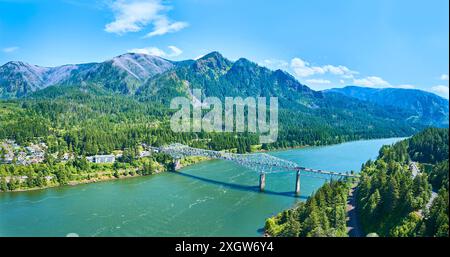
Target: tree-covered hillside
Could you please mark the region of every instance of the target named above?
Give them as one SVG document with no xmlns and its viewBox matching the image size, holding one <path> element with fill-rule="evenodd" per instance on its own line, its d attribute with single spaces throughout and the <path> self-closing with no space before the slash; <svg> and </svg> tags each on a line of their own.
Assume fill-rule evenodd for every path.
<svg viewBox="0 0 450 257">
<path fill-rule="evenodd" d="M 346 217 L 346 211 L 347 197 L 349 193 L 350 186 L 347 182 L 339 181 L 333 181 L 323 186 L 312 196 L 305 202 L 301 202 L 291 209 L 282 212 L 277 215 L 266 220 L 265 229 L 267 234 L 271 236 L 298 237 L 342 237 L 347 236 Z"/>
<path fill-rule="evenodd" d="M 384 146 L 380 151 L 379 156 L 376 161 L 369 161 L 363 165 L 361 181 L 357 189 L 357 205 L 360 221 L 366 233 L 374 232 L 382 236 L 448 236 L 449 209 L 448 194 L 448 129 L 428 129 L 408 139 L 391 146 Z M 431 198 L 431 189 L 437 193 L 435 199 Z M 414 169 L 417 164 L 421 170 L 417 175 Z M 428 169 L 425 169 L 423 163 L 427 163 Z M 415 164 L 410 162 L 420 162 Z"/>
<path fill-rule="evenodd" d="M 158 145 L 178 142 L 217 150 L 233 148 L 248 149 L 247 145 L 258 145 L 258 135 L 245 133 L 175 133 L 170 129 L 168 120 L 174 111 L 169 109 L 162 103 L 150 101 L 139 101 L 130 96 L 114 93 L 97 86 L 66 86 L 64 87 L 50 87 L 34 93 L 27 98 L 4 101 L 0 102 L 1 107 L 0 118 L 0 139 L 11 139 L 23 144 L 39 140 L 47 143 L 51 152 L 72 152 L 83 155 L 89 155 L 109 153 L 114 150 L 127 148 L 143 142 L 154 145 Z M 302 145 L 321 145 L 365 138 L 397 136 L 404 136 L 413 132 L 406 124 L 396 122 L 390 123 L 364 119 L 362 111 L 358 116 L 338 119 L 328 118 L 346 110 L 337 108 L 323 111 L 321 116 L 306 112 L 298 112 L 282 109 L 279 116 L 280 131 L 277 143 L 264 147 L 288 147 Z"/>
<path fill-rule="evenodd" d="M 330 132 L 336 130 L 345 130 L 353 134 L 371 134 L 376 137 L 403 134 L 412 134 L 429 124 L 429 118 L 434 119 L 434 114 L 411 118 L 411 108 L 393 108 L 336 93 L 325 93 L 312 90 L 284 71 L 280 70 L 273 71 L 243 58 L 234 62 L 227 59 L 217 52 L 212 52 L 197 60 L 189 60 L 178 62 L 166 60 L 158 57 L 141 54 L 123 54 L 104 62 L 62 66 L 49 68 L 18 62 L 10 62 L 0 67 L 0 99 L 23 98 L 41 92 L 50 87 L 95 86 L 107 91 L 134 98 L 141 102 L 159 103 L 168 106 L 171 99 L 176 96 L 190 96 L 193 89 L 202 89 L 204 96 L 215 96 L 222 99 L 227 96 L 254 97 L 278 97 L 280 106 L 297 126 L 312 127 L 318 124 Z M 439 112 L 440 105 L 430 107 L 435 113 Z M 343 135 L 341 131 L 335 134 Z M 418 97 L 424 94 L 417 93 Z M 286 140 L 283 144 L 289 144 Z M 420 106 L 414 107 L 419 110 Z"/>
<path fill-rule="evenodd" d="M 429 126 L 448 127 L 449 123 L 449 104 L 448 100 L 429 92 L 413 89 L 391 88 L 369 88 L 354 86 L 349 86 L 342 88 L 337 88 L 326 90 L 325 93 L 336 93 L 364 101 L 373 103 L 388 109 L 400 109 L 404 110 L 409 120 L 421 121 Z"/>
</svg>

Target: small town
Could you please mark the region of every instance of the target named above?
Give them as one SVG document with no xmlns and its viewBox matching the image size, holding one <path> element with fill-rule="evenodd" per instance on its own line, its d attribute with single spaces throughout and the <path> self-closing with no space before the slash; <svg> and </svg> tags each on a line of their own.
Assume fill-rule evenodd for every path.
<svg viewBox="0 0 450 257">
<path fill-rule="evenodd" d="M 47 152 L 48 148 L 46 144 L 42 142 L 35 144 L 31 144 L 27 146 L 22 146 L 18 144 L 13 140 L 6 140 L 0 143 L 0 163 L 6 164 L 27 165 L 42 163 L 45 159 Z M 116 159 L 122 157 L 122 151 L 115 151 L 118 153 L 114 154 L 100 155 L 86 156 L 87 160 L 92 163 L 103 164 L 114 163 Z M 142 158 L 150 156 L 152 152 L 148 150 L 145 150 L 149 147 L 145 144 L 141 144 L 144 150 L 140 151 L 138 158 Z M 63 153 L 59 159 L 62 162 L 70 160 L 75 158 L 74 153 Z M 58 152 L 51 155 L 56 159 L 58 159 Z"/>
<path fill-rule="evenodd" d="M 88 156 L 77 156 L 73 153 L 48 153 L 48 147 L 44 142 L 32 143 L 26 146 L 20 145 L 13 140 L 5 140 L 0 142 L 0 165 L 11 165 L 11 167 L 25 167 L 29 166 L 38 167 L 37 165 L 45 163 L 47 158 L 51 158 L 62 164 L 69 162 L 67 161 L 85 160 L 100 169 L 85 178 L 87 182 L 94 182 L 99 180 L 103 175 L 105 179 L 112 176 L 117 178 L 125 176 L 129 173 L 132 175 L 138 173 L 140 168 L 135 167 L 128 170 L 123 163 L 119 164 L 117 169 L 111 166 L 120 162 L 124 151 L 118 150 L 111 154 L 96 155 Z M 151 157 L 152 153 L 158 153 L 158 149 L 152 149 L 143 142 L 138 148 L 140 153 L 134 156 L 131 160 L 142 159 L 146 157 Z M 6 183 L 16 180 L 21 185 L 26 185 L 30 178 L 21 171 L 18 175 L 3 177 Z M 47 171 L 41 178 L 47 182 L 44 184 L 52 184 L 52 181 L 58 181 L 58 176 Z M 74 181 L 66 183 L 71 184 L 76 184 L 77 182 Z M 161 168 L 157 168 L 153 171 L 159 172 Z M 35 180 L 36 176 L 33 176 L 31 181 Z"/>
<path fill-rule="evenodd" d="M 45 143 L 33 144 L 24 147 L 19 145 L 13 140 L 6 140 L 0 143 L 0 163 L 27 165 L 39 163 L 43 162 L 45 158 L 45 152 L 46 154 L 47 147 Z"/>
</svg>

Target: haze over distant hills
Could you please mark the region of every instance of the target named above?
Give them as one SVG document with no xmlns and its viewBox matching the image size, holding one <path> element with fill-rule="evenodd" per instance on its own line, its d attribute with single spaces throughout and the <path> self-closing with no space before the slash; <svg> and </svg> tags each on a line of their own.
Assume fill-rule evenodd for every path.
<svg viewBox="0 0 450 257">
<path fill-rule="evenodd" d="M 393 126 L 396 122 L 414 125 L 419 127 L 428 126 L 448 126 L 448 100 L 424 91 L 401 89 L 377 89 L 357 87 L 348 87 L 341 89 L 332 89 L 324 91 L 315 91 L 296 80 L 293 76 L 282 70 L 270 70 L 244 58 L 233 62 L 225 58 L 219 52 L 212 52 L 199 59 L 176 62 L 157 57 L 143 54 L 127 53 L 101 63 L 66 65 L 52 68 L 42 67 L 17 61 L 9 62 L 0 67 L 0 98 L 21 98 L 54 96 L 55 88 L 59 88 L 59 93 L 69 92 L 68 88 L 95 87 L 106 92 L 116 93 L 145 102 L 153 102 L 166 105 L 175 96 L 189 96 L 193 88 L 201 88 L 206 96 L 216 96 L 222 98 L 226 96 L 279 96 L 280 107 L 313 119 L 317 116 L 322 122 L 325 118 L 330 125 L 340 127 L 347 120 L 357 121 L 362 127 L 373 128 L 377 125 L 392 123 L 388 126 Z"/>
<path fill-rule="evenodd" d="M 449 122 L 449 101 L 432 93 L 414 89 L 386 88 L 370 88 L 354 86 L 349 86 L 342 88 L 335 88 L 324 91 L 327 93 L 333 92 L 342 94 L 346 96 L 373 103 L 385 107 L 392 107 L 402 109 L 408 111 L 412 114 L 408 119 L 419 121 L 419 120 L 430 125 L 444 125 L 448 126 Z"/>
</svg>

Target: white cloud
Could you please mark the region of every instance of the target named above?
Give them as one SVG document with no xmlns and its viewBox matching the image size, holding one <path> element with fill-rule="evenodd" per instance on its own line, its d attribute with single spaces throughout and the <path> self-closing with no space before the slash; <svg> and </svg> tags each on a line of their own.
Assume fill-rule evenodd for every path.
<svg viewBox="0 0 450 257">
<path fill-rule="evenodd" d="M 405 89 L 413 89 L 417 88 L 413 85 L 407 84 L 401 84 L 403 85 L 399 85 L 393 86 L 393 87 Z"/>
<path fill-rule="evenodd" d="M 449 81 L 449 75 L 447 74 L 442 74 L 440 77 L 441 80 L 445 81 Z"/>
<path fill-rule="evenodd" d="M 178 31 L 188 26 L 187 22 L 171 22 L 167 16 L 167 11 L 171 9 L 171 7 L 163 4 L 162 0 L 114 0 L 110 6 L 113 12 L 115 20 L 113 22 L 106 24 L 105 31 L 121 35 L 130 32 L 137 32 L 142 30 L 148 25 L 153 25 L 153 31 L 147 34 L 147 37 L 166 34 Z"/>
<path fill-rule="evenodd" d="M 144 48 L 136 48 L 128 50 L 127 52 L 133 53 L 144 54 L 157 56 L 161 56 L 165 55 L 165 52 L 162 50 L 156 47 L 148 47 Z"/>
<path fill-rule="evenodd" d="M 305 81 L 308 83 L 311 84 L 331 84 L 331 81 L 330 80 L 320 79 L 310 79 Z"/>
<path fill-rule="evenodd" d="M 188 26 L 188 23 L 184 22 L 175 22 L 171 23 L 166 17 L 162 17 L 162 18 L 155 21 L 154 26 L 154 30 L 146 35 L 145 37 L 150 37 L 160 35 L 164 35 L 164 34 L 176 32 Z"/>
<path fill-rule="evenodd" d="M 194 60 L 197 60 L 205 56 L 205 54 L 201 55 L 200 55 L 194 58 Z"/>
<path fill-rule="evenodd" d="M 161 49 L 156 47 L 152 47 L 138 48 L 128 50 L 128 52 L 133 53 L 145 54 L 150 55 L 162 57 L 176 57 L 182 54 L 184 52 L 183 51 L 175 46 L 168 46 L 170 52 L 167 52 Z"/>
<path fill-rule="evenodd" d="M 3 52 L 6 53 L 11 53 L 16 51 L 20 48 L 16 46 L 11 46 L 13 47 L 7 47 L 2 49 Z"/>
<path fill-rule="evenodd" d="M 359 79 L 355 79 L 354 78 L 353 83 L 360 86 L 373 87 L 391 87 L 391 86 L 388 82 L 381 78 L 376 76 L 370 76 L 365 78 Z"/>
<path fill-rule="evenodd" d="M 322 78 L 316 78 L 306 79 L 306 83 L 323 87 L 327 85 L 340 83 L 341 85 L 348 84 L 352 84 L 360 86 L 379 88 L 395 88 L 410 89 L 417 88 L 413 85 L 409 84 L 392 84 L 379 76 L 370 76 L 359 78 L 358 77 L 359 72 L 350 69 L 342 65 L 337 66 L 329 64 L 321 66 L 315 66 L 300 58 L 296 57 L 291 60 L 290 65 L 288 63 L 277 60 L 264 60 L 262 64 L 270 67 L 276 64 L 277 66 L 283 65 L 288 66 L 295 76 L 300 79 L 304 78 L 308 78 L 315 75 L 323 75 Z M 446 79 L 443 75 L 440 77 Z"/>
<path fill-rule="evenodd" d="M 170 54 L 174 57 L 181 55 L 183 52 L 183 51 L 175 46 L 168 46 L 168 47 L 172 52 L 172 54 Z"/>
<path fill-rule="evenodd" d="M 113 12 L 116 20 L 110 23 L 105 26 L 105 31 L 112 33 L 123 34 L 129 32 L 135 32 L 139 31 L 144 27 L 150 23 L 157 17 L 159 13 L 166 8 L 158 1 L 132 1 L 118 0 L 113 2 L 110 6 Z"/>
<path fill-rule="evenodd" d="M 357 74 L 357 72 L 353 71 L 352 71 L 346 67 L 341 65 L 337 66 L 330 65 L 326 65 L 322 68 L 326 71 L 324 72 L 328 72 L 334 75 L 351 76 L 352 78 L 353 74 Z"/>
<path fill-rule="evenodd" d="M 430 90 L 430 91 L 435 93 L 443 97 L 448 99 L 449 97 L 449 86 L 447 85 L 436 85 L 438 86 L 433 86 Z"/>
<path fill-rule="evenodd" d="M 370 76 L 360 79 L 355 79 L 353 80 L 353 84 L 360 86 L 370 87 L 377 88 L 387 88 L 385 87 L 394 88 L 410 89 L 417 88 L 413 85 L 407 84 L 393 85 L 387 81 L 380 77 L 374 76 Z"/>
<path fill-rule="evenodd" d="M 273 70 L 280 69 L 286 70 L 289 66 L 289 63 L 283 60 L 275 59 L 265 59 L 259 64 Z"/>
<path fill-rule="evenodd" d="M 331 65 L 317 66 L 313 66 L 308 63 L 300 58 L 296 57 L 291 60 L 291 67 L 295 75 L 299 77 L 307 77 L 318 74 L 326 74 L 326 73 L 340 76 L 344 78 L 353 78 L 353 74 L 357 74 L 359 72 L 353 71 L 346 67 L 341 65 L 337 66 Z"/>
<path fill-rule="evenodd" d="M 309 64 L 301 59 L 299 58 L 293 58 L 291 61 L 291 67 L 296 75 L 300 77 L 307 77 L 315 74 L 320 72 L 311 67 L 309 67 Z M 323 74 L 323 73 L 324 72 L 320 73 Z"/>
</svg>

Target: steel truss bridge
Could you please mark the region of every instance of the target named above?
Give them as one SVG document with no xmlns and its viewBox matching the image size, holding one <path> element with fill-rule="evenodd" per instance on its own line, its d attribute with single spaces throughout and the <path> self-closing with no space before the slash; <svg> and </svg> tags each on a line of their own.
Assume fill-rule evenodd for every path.
<svg viewBox="0 0 450 257">
<path fill-rule="evenodd" d="M 238 154 L 226 152 L 201 149 L 191 147 L 178 143 L 177 143 L 166 146 L 158 147 L 150 147 L 151 150 L 161 152 L 170 155 L 174 160 L 174 169 L 179 168 L 180 160 L 182 158 L 192 156 L 200 156 L 212 159 L 218 159 L 231 161 L 257 172 L 260 174 L 259 186 L 261 191 L 264 191 L 265 185 L 265 174 L 270 173 L 295 171 L 297 172 L 295 188 L 295 192 L 298 196 L 300 193 L 300 173 L 302 172 L 320 174 L 339 177 L 357 177 L 359 176 L 346 172 L 347 173 L 302 167 L 291 161 L 285 160 L 265 153 L 245 154 Z"/>
</svg>

